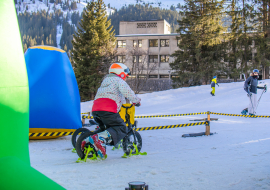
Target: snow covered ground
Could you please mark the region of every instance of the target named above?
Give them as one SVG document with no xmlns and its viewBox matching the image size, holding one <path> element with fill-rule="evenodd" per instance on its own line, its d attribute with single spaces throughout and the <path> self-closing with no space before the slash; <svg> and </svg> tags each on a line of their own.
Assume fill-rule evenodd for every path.
<svg viewBox="0 0 270 190">
<path fill-rule="evenodd" d="M 71 136 L 50 140 L 31 140 L 29 144 L 31 165 L 36 169 L 69 190 L 87 189 L 122 190 L 132 181 L 145 181 L 151 190 L 170 190 L 174 189 L 203 190 L 270 190 L 270 167 L 269 163 L 270 157 L 270 118 L 247 118 L 211 115 L 214 118 L 219 118 L 219 120 L 211 122 L 211 132 L 218 133 L 210 136 L 183 138 L 182 134 L 201 132 L 205 131 L 205 125 L 180 128 L 146 131 L 140 131 L 143 141 L 142 152 L 147 152 L 148 156 L 134 156 L 130 158 L 121 158 L 123 150 L 111 150 L 112 146 L 107 148 L 108 159 L 102 161 L 88 161 L 84 163 L 75 163 L 78 158 L 77 153 L 72 153 Z M 215 98 L 210 95 L 210 85 L 176 89 L 139 95 L 142 99 L 142 106 L 136 109 L 136 115 L 174 114 L 210 111 L 224 113 L 239 114 L 243 108 L 247 107 L 248 99 L 243 89 L 243 82 L 221 84 L 217 87 Z M 140 127 L 188 123 L 193 122 L 188 120 L 196 118 L 205 118 L 206 114 L 196 116 L 188 116 L 161 118 L 137 119 Z M 257 115 L 270 115 L 270 91 L 263 95 L 257 111 Z M 90 111 L 92 102 L 82 103 L 82 112 Z M 264 82 L 270 86 L 270 80 L 264 80 Z M 258 90 L 259 97 L 262 90 Z"/>
</svg>

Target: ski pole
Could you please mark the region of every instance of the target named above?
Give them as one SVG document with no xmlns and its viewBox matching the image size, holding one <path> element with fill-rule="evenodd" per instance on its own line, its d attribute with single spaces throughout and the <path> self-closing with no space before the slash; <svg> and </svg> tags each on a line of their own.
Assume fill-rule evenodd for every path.
<svg viewBox="0 0 270 190">
<path fill-rule="evenodd" d="M 257 103 L 256 110 L 258 106 L 261 98 L 264 92 L 265 92 L 265 88 L 262 92 L 260 97 Z"/>
</svg>

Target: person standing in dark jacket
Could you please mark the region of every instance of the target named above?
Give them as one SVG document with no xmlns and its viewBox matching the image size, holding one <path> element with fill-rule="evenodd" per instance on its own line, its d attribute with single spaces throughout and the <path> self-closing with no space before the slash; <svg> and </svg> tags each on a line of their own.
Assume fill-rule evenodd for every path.
<svg viewBox="0 0 270 190">
<path fill-rule="evenodd" d="M 250 116 L 251 115 L 255 115 L 257 107 L 257 88 L 261 89 L 265 89 L 262 87 L 258 87 L 258 79 L 259 71 L 258 69 L 254 69 L 253 72 L 249 78 L 247 78 L 244 84 L 244 90 L 249 94 L 247 94 L 249 101 L 249 103 L 248 108 L 244 109 L 241 113 L 244 115 L 246 115 L 248 112 Z"/>
</svg>

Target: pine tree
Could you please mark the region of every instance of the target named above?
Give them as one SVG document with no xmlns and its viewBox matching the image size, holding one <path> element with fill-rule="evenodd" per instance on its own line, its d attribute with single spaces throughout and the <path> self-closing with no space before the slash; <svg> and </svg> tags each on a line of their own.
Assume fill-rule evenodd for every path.
<svg viewBox="0 0 270 190">
<path fill-rule="evenodd" d="M 223 49 L 224 33 L 226 29 L 222 25 L 221 17 L 222 19 L 223 1 L 213 0 L 199 0 L 195 1 L 191 0 L 185 0 L 185 5 L 181 7 L 180 15 L 184 18 L 178 21 L 179 25 L 179 29 L 177 30 L 181 36 L 177 38 L 181 41 L 178 45 L 179 49 L 173 54 L 175 61 L 170 64 L 171 67 L 179 77 L 173 79 L 174 81 L 174 87 L 196 85 L 200 85 L 203 83 L 207 84 L 214 75 L 216 75 L 218 70 L 220 70 L 221 58 L 221 54 L 223 53 Z"/>
<path fill-rule="evenodd" d="M 87 5 L 83 13 L 83 16 L 77 31 L 74 36 L 74 40 L 72 41 L 73 47 L 71 54 L 72 62 L 77 80 L 79 88 L 82 101 L 86 101 L 94 98 L 97 90 L 101 83 L 103 76 L 108 73 L 108 69 L 113 60 L 115 52 L 115 43 L 116 39 L 114 36 L 114 32 L 112 29 L 111 23 L 108 19 L 106 15 L 106 8 L 104 2 L 101 0 L 93 1 Z"/>
<path fill-rule="evenodd" d="M 260 65 L 262 68 L 262 75 L 263 79 L 269 79 L 269 75 L 270 57 L 270 36 L 269 32 L 270 24 L 270 2 L 267 0 L 260 0 L 257 5 L 259 8 L 259 10 L 256 15 L 258 25 L 257 23 L 256 29 L 257 29 L 255 37 L 255 44 L 256 52 L 254 62 L 254 69 L 255 67 L 259 69 Z"/>
<path fill-rule="evenodd" d="M 242 60 L 242 54 L 240 50 L 242 45 L 240 40 L 239 42 L 239 40 L 242 34 L 242 24 L 241 11 L 237 5 L 238 4 L 238 0 L 232 0 L 227 8 L 229 10 L 227 14 L 231 20 L 229 28 L 229 31 L 228 36 L 229 40 L 226 42 L 227 46 L 227 53 L 224 54 L 224 61 L 228 64 L 226 64 L 224 69 L 227 74 L 228 75 L 234 79 L 235 83 L 240 74 L 244 72 L 242 68 L 238 65 L 239 60 Z"/>
<path fill-rule="evenodd" d="M 253 16 L 252 12 L 252 8 L 249 4 L 248 1 L 250 0 L 242 0 L 241 5 L 242 3 L 241 15 L 241 23 L 242 21 L 241 30 L 241 34 L 238 39 L 237 39 L 240 44 L 241 49 L 240 47 L 239 51 L 241 56 L 240 61 L 241 59 L 241 68 L 246 75 L 246 76 L 250 76 L 249 75 L 248 71 L 251 69 L 249 63 L 252 59 L 252 42 L 253 36 L 249 34 L 249 33 L 253 31 L 253 27 L 252 25 L 253 21 L 252 20 Z"/>
</svg>

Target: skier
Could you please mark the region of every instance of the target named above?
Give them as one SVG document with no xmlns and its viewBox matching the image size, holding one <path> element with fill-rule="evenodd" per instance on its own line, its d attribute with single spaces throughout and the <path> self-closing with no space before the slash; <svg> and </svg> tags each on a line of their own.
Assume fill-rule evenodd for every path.
<svg viewBox="0 0 270 190">
<path fill-rule="evenodd" d="M 258 69 L 254 69 L 249 78 L 248 77 L 244 84 L 244 90 L 248 93 L 247 95 L 249 99 L 250 102 L 249 103 L 248 108 L 246 108 L 243 110 L 242 110 L 241 114 L 246 115 L 248 112 L 249 114 L 250 115 L 255 115 L 258 102 L 257 101 L 257 88 L 260 89 L 264 89 L 266 92 L 266 85 L 263 87 L 256 86 L 258 85 L 258 79 L 259 71 Z"/>
<path fill-rule="evenodd" d="M 93 144 L 100 158 L 104 159 L 106 152 L 106 143 L 111 144 L 115 146 L 119 141 L 124 138 L 128 131 L 125 123 L 118 113 L 122 105 L 122 104 L 126 102 L 125 98 L 126 98 L 138 106 L 140 106 L 141 99 L 137 97 L 130 87 L 125 81 L 130 72 L 128 67 L 121 63 L 113 63 L 109 69 L 109 74 L 105 77 L 100 86 L 95 97 L 92 109 L 92 114 L 95 120 L 99 125 L 101 132 L 91 136 L 87 140 L 82 142 L 82 149 L 85 144 L 89 142 Z"/>
<path fill-rule="evenodd" d="M 219 87 L 219 84 L 217 82 L 216 76 L 214 76 L 211 82 L 211 85 L 212 91 L 209 93 L 213 96 L 215 96 L 215 85 L 216 83 Z"/>
</svg>

